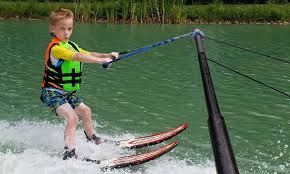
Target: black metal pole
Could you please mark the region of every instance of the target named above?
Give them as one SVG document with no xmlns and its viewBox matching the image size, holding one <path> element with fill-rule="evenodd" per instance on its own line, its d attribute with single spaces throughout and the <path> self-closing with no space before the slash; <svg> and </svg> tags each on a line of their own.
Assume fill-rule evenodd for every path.
<svg viewBox="0 0 290 174">
<path fill-rule="evenodd" d="M 212 145 L 215 158 L 215 162 L 216 168 L 218 174 L 239 174 L 239 172 L 229 138 L 224 120 L 224 119 L 220 112 L 217 100 L 208 65 L 206 56 L 203 45 L 202 38 L 201 34 L 198 34 L 199 30 L 195 30 L 197 33 L 195 36 L 200 68 L 203 84 L 204 91 L 208 112 L 208 123 L 209 131 L 211 138 Z"/>
</svg>

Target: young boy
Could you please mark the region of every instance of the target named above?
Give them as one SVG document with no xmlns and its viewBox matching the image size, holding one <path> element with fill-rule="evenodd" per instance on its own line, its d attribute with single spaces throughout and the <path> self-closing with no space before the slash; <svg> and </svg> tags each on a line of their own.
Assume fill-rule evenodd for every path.
<svg viewBox="0 0 290 174">
<path fill-rule="evenodd" d="M 41 101 L 52 109 L 58 116 L 63 117 L 66 121 L 66 126 L 64 132 L 64 143 L 65 152 L 63 158 L 65 160 L 69 158 L 76 158 L 75 147 L 75 142 L 76 130 L 79 120 L 79 116 L 82 121 L 85 133 L 87 139 L 97 144 L 101 143 L 99 138 L 95 136 L 93 127 L 90 108 L 83 103 L 77 95 L 76 93 L 80 88 L 83 63 L 97 63 L 101 64 L 109 62 L 118 57 L 118 52 L 113 52 L 109 54 L 104 54 L 86 51 L 78 47 L 78 45 L 69 40 L 73 30 L 73 14 L 70 10 L 61 8 L 55 11 L 52 11 L 49 18 L 49 28 L 53 36 L 53 38 L 49 44 L 46 53 L 45 70 L 42 83 Z"/>
</svg>

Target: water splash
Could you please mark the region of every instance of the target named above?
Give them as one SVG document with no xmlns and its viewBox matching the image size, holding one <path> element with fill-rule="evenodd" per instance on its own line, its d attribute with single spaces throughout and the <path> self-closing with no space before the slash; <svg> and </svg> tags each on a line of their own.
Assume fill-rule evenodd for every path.
<svg viewBox="0 0 290 174">
<path fill-rule="evenodd" d="M 21 121 L 10 123 L 6 121 L 0 121 L 0 137 L 1 141 L 0 146 L 0 174 L 55 174 L 76 174 L 80 173 L 93 174 L 99 173 L 120 174 L 158 174 L 162 173 L 173 174 L 181 173 L 184 174 L 188 173 L 205 174 L 214 174 L 215 170 L 213 163 L 209 162 L 202 164 L 189 163 L 187 159 L 178 159 L 174 157 L 174 151 L 162 157 L 139 166 L 136 166 L 124 169 L 117 169 L 109 171 L 103 171 L 98 165 L 78 160 L 71 160 L 63 161 L 61 158 L 63 151 L 63 125 L 54 123 L 44 122 Z M 83 130 L 79 129 L 77 131 L 77 152 L 79 156 L 84 156 L 100 160 L 126 155 L 133 155 L 137 150 L 122 149 L 109 144 L 102 144 L 98 146 L 91 143 L 86 142 L 83 134 Z M 105 138 L 114 139 L 119 139 L 130 138 L 137 135 L 125 134 L 118 137 L 110 135 L 100 135 Z"/>
</svg>

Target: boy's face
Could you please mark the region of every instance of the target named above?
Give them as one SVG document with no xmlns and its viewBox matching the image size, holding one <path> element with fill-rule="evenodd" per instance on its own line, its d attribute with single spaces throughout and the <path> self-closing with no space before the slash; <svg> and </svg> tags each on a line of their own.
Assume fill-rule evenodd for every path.
<svg viewBox="0 0 290 174">
<path fill-rule="evenodd" d="M 62 41 L 68 41 L 72 33 L 73 29 L 73 19 L 71 18 L 66 18 L 68 19 L 63 19 L 55 23 L 57 24 L 53 25 L 50 25 L 50 31 L 54 33 L 57 38 Z"/>
</svg>

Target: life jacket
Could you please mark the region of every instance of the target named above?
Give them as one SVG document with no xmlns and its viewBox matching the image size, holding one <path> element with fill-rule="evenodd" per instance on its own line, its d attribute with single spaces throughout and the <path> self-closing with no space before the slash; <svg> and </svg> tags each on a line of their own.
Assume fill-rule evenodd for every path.
<svg viewBox="0 0 290 174">
<path fill-rule="evenodd" d="M 47 88 L 51 87 L 56 88 L 67 91 L 75 91 L 80 89 L 81 78 L 82 72 L 82 62 L 76 61 L 71 61 L 60 59 L 57 63 L 57 65 L 53 65 L 50 58 L 51 50 L 51 48 L 55 45 L 59 45 L 63 47 L 68 49 L 73 47 L 74 51 L 80 52 L 80 49 L 77 44 L 74 43 L 70 41 L 66 42 L 62 42 L 55 37 L 54 37 L 47 47 L 45 58 L 45 70 L 42 83 L 42 88 Z"/>
</svg>

